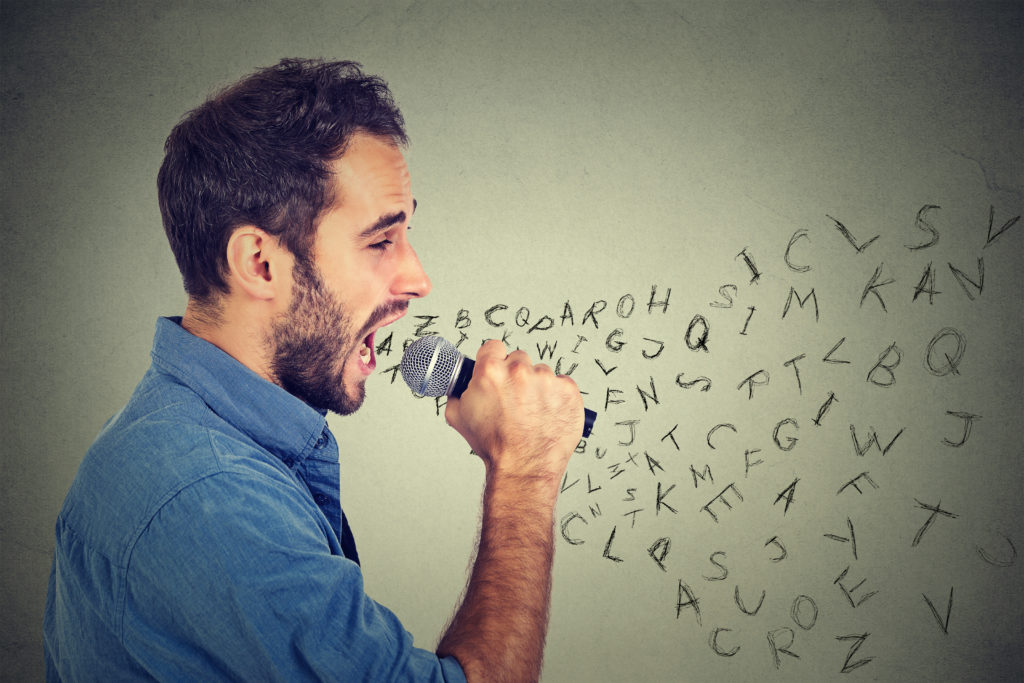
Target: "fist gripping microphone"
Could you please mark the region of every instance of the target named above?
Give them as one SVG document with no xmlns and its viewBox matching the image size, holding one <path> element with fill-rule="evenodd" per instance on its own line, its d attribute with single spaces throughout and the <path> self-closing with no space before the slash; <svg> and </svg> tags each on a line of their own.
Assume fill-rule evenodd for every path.
<svg viewBox="0 0 1024 683">
<path fill-rule="evenodd" d="M 437 397 L 446 396 L 460 397 L 467 387 L 472 376 L 475 362 L 458 351 L 453 344 L 439 336 L 425 336 L 417 339 L 409 345 L 403 355 L 400 368 L 403 379 L 416 395 Z M 583 438 L 589 437 L 596 419 L 596 412 L 584 408 L 584 417 Z"/>
</svg>

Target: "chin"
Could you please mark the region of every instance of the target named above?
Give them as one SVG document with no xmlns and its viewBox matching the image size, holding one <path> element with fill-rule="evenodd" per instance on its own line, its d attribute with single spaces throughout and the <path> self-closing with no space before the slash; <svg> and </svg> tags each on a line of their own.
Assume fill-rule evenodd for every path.
<svg viewBox="0 0 1024 683">
<path fill-rule="evenodd" d="M 328 410 L 342 416 L 353 414 L 361 407 L 365 399 L 365 383 L 361 382 L 357 386 L 350 390 L 342 385 L 343 390 L 341 394 L 332 398 L 330 407 L 328 405 Z"/>
</svg>

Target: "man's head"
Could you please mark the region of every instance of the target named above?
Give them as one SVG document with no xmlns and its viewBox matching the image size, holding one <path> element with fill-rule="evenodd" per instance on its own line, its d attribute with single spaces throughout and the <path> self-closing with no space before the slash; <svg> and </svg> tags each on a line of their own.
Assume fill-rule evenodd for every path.
<svg viewBox="0 0 1024 683">
<path fill-rule="evenodd" d="M 197 304 L 214 304 L 218 296 L 227 292 L 225 252 L 230 233 L 240 225 L 253 224 L 278 239 L 300 259 L 307 256 L 314 237 L 318 217 L 335 201 L 332 163 L 342 156 L 352 136 L 360 131 L 391 140 L 398 146 L 407 142 L 403 119 L 382 79 L 362 74 L 358 63 L 287 59 L 274 66 L 256 72 L 194 109 L 175 127 L 165 143 L 165 157 L 158 175 L 158 193 L 164 228 L 183 277 L 186 294 Z"/>
<path fill-rule="evenodd" d="M 183 276 L 193 319 L 212 321 L 217 330 L 202 335 L 312 406 L 346 414 L 360 407 L 365 380 L 374 367 L 373 336 L 378 328 L 402 316 L 410 298 L 425 296 L 431 286 L 406 236 L 414 208 L 409 175 L 400 147 L 406 140 L 402 119 L 383 81 L 362 75 L 355 63 L 285 60 L 236 84 L 189 114 L 171 133 L 157 183 L 165 229 Z"/>
</svg>

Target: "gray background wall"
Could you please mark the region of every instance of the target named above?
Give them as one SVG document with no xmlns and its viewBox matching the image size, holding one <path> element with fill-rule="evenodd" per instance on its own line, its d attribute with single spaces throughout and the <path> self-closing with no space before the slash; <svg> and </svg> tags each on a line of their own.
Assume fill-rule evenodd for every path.
<svg viewBox="0 0 1024 683">
<path fill-rule="evenodd" d="M 397 611 L 423 647 L 433 647 L 463 585 L 475 535 L 482 468 L 426 401 L 392 382 L 400 348 L 423 323 L 470 349 L 495 335 L 571 372 L 599 417 L 597 430 L 570 463 L 558 509 L 558 549 L 545 680 L 1020 680 L 1024 645 L 1022 453 L 1022 234 L 1024 46 L 1021 3 L 313 2 L 5 2 L 2 12 L 2 412 L 0 665 L 7 680 L 41 677 L 41 618 L 55 515 L 85 449 L 146 368 L 154 318 L 183 311 L 179 279 L 160 227 L 153 185 L 164 138 L 181 115 L 222 85 L 286 55 L 356 59 L 389 81 L 406 115 L 413 144 L 407 154 L 419 203 L 414 240 L 436 287 L 394 330 L 363 412 L 331 423 L 343 446 L 343 501 L 357 531 L 370 593 Z"/>
</svg>

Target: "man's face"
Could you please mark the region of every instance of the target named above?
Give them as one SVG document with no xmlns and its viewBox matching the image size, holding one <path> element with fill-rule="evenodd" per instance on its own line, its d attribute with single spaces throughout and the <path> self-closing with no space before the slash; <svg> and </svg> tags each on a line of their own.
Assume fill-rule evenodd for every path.
<svg viewBox="0 0 1024 683">
<path fill-rule="evenodd" d="M 333 164 L 339 189 L 334 208 L 321 219 L 310 259 L 297 258 L 293 270 L 292 298 L 288 311 L 274 322 L 271 338 L 272 370 L 281 386 L 313 407 L 348 415 L 359 408 L 365 396 L 365 381 L 375 367 L 374 332 L 404 315 L 410 299 L 425 296 L 432 286 L 406 236 L 414 207 L 408 169 L 401 151 L 388 141 L 368 134 L 355 134 L 342 158 Z"/>
</svg>

